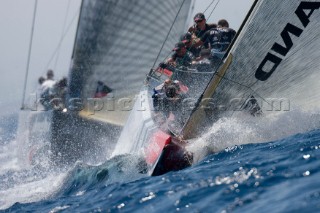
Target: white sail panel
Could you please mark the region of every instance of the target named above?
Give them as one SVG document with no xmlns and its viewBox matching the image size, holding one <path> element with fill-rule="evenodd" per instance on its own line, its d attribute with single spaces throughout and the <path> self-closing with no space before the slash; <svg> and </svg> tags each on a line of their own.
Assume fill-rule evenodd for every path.
<svg viewBox="0 0 320 213">
<path fill-rule="evenodd" d="M 191 1 L 191 0 L 164 1 L 148 0 L 84 0 L 83 3 L 73 57 L 73 65 L 71 73 L 71 83 L 70 88 L 72 97 L 90 98 L 94 94 L 98 80 L 102 81 L 114 90 L 114 94 L 118 98 L 138 93 L 146 74 L 151 69 L 164 42 L 164 47 L 156 63 L 156 65 L 167 57 L 178 40 L 180 35 L 184 32 Z M 169 33 L 168 40 L 165 39 Z M 169 31 L 173 23 L 173 28 Z"/>
<path fill-rule="evenodd" d="M 319 55 L 320 41 L 320 35 L 319 31 L 320 23 L 320 1 L 311 1 L 289 0 L 282 1 L 272 0 L 259 1 L 254 12 L 245 26 L 231 51 L 233 58 L 232 62 L 222 80 L 213 97 L 213 102 L 217 105 L 225 106 L 225 112 L 233 113 L 235 108 L 227 108 L 239 100 L 245 100 L 253 95 L 265 108 L 265 112 L 272 111 L 278 111 L 278 108 L 270 109 L 272 102 L 279 102 L 283 101 L 283 110 L 288 110 L 287 104 L 291 105 L 289 110 L 297 109 L 307 110 L 319 108 L 319 100 L 320 84 L 316 82 L 320 75 L 319 69 L 320 65 Z M 305 27 L 301 19 L 310 21 Z M 239 105 L 233 105 L 239 108 Z M 223 113 L 222 111 L 216 114 Z"/>
</svg>

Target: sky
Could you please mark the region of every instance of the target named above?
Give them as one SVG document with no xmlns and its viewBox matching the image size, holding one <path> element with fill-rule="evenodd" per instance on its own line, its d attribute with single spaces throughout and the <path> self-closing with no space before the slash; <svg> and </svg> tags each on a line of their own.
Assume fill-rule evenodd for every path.
<svg viewBox="0 0 320 213">
<path fill-rule="evenodd" d="M 59 79 L 68 74 L 78 18 L 80 8 L 81 0 L 38 0 L 36 14 L 35 29 L 34 27 L 33 41 L 29 71 L 27 82 L 27 100 L 29 92 L 36 89 L 38 76 L 45 76 L 46 72 L 49 68 L 54 70 L 56 79 Z M 32 21 L 35 3 L 36 0 L 0 0 L 0 45 L 1 49 L 0 56 L 0 83 L 1 87 L 0 92 L 0 106 L 14 102 L 19 104 L 20 109 L 27 66 L 28 53 L 32 28 Z M 237 30 L 241 24 L 243 19 L 253 2 L 253 0 L 213 0 L 194 0 L 194 7 L 190 16 L 190 25 L 193 24 L 193 17 L 196 13 L 205 11 L 212 1 L 213 3 L 205 13 L 208 23 L 216 23 L 219 19 L 223 18 L 228 20 L 231 27 Z M 218 6 L 213 10 L 217 2 Z M 212 15 L 209 16 L 212 11 Z"/>
<path fill-rule="evenodd" d="M 28 87 L 31 91 L 37 87 L 37 80 L 39 76 L 45 75 L 48 68 L 54 69 L 57 79 L 67 75 L 73 46 L 79 11 L 81 0 L 38 0 L 36 17 L 33 40 L 28 80 Z M 1 86 L 0 95 L 0 105 L 15 101 L 21 102 L 24 82 L 27 64 L 28 53 L 30 41 L 35 0 L 0 0 L 0 48 L 1 46 L 0 69 L 1 77 L 0 82 Z M 70 26 L 68 31 L 61 44 L 58 61 L 57 58 L 58 54 L 51 60 L 50 60 L 58 47 L 63 33 L 67 30 L 67 25 Z"/>
<path fill-rule="evenodd" d="M 196 13 L 201 12 L 208 10 L 204 13 L 206 17 L 208 23 L 217 23 L 219 19 L 224 19 L 228 20 L 230 27 L 236 30 L 239 28 L 242 22 L 254 1 L 255 0 L 194 0 L 195 3 L 193 11 L 193 15 L 191 15 L 190 24 L 193 24 L 193 19 L 192 19 Z M 212 5 L 209 7 L 210 3 Z"/>
</svg>

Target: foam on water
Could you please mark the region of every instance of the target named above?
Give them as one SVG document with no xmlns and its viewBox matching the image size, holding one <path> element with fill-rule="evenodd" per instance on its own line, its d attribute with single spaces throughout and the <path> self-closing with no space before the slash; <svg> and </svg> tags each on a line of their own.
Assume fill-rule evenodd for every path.
<svg viewBox="0 0 320 213">
<path fill-rule="evenodd" d="M 48 156 L 49 146 L 43 146 L 47 143 L 39 138 L 38 145 L 39 145 L 38 149 L 35 145 L 30 146 L 28 139 L 29 134 L 28 129 L 24 129 L 21 131 L 17 131 L 18 127 L 18 116 L 17 112 L 13 119 L 8 120 L 6 115 L 1 117 L 1 128 L 7 129 L 2 136 L 7 140 L 2 142 L 0 148 L 0 160 L 1 164 L 0 175 L 0 209 L 5 209 L 18 202 L 23 203 L 36 202 L 49 196 L 57 190 L 61 184 L 61 182 L 65 176 L 65 172 L 52 167 L 49 163 L 49 154 Z M 20 118 L 19 122 L 28 122 L 25 120 Z M 43 152 L 39 152 L 40 146 Z M 8 135 L 13 135 L 12 137 L 8 137 Z M 33 155 L 31 160 L 31 154 Z"/>
<path fill-rule="evenodd" d="M 297 110 L 283 113 L 275 113 L 264 115 L 261 117 L 254 117 L 243 113 L 239 113 L 231 117 L 225 117 L 220 119 L 216 122 L 199 138 L 192 142 L 190 146 L 188 146 L 188 150 L 194 153 L 194 158 L 196 162 L 204 158 L 209 153 L 215 153 L 227 148 L 232 148 L 232 147 L 250 143 L 260 143 L 274 141 L 295 134 L 309 131 L 320 127 L 319 113 L 311 112 L 305 112 Z"/>
<path fill-rule="evenodd" d="M 0 146 L 0 159 L 1 163 L 0 176 L 0 209 L 6 209 L 18 202 L 23 203 L 39 202 L 57 197 L 84 197 L 89 196 L 88 191 L 102 187 L 115 187 L 117 183 L 122 184 L 138 180 L 146 176 L 144 169 L 145 165 L 141 164 L 141 156 L 131 155 L 124 155 L 116 156 L 98 165 L 90 165 L 80 162 L 68 168 L 59 168 L 50 164 L 49 160 L 50 150 L 49 146 L 36 147 L 37 153 L 32 157 L 33 162 L 28 161 L 25 157 L 21 158 L 21 156 L 29 156 L 31 149 L 35 147 L 25 146 L 26 139 L 24 135 L 29 135 L 27 130 L 19 133 L 19 139 L 7 141 Z M 264 115 L 263 117 L 254 117 L 239 113 L 231 117 L 221 118 L 216 122 L 187 148 L 191 151 L 195 153 L 195 161 L 198 162 L 210 153 L 224 150 L 232 152 L 240 148 L 241 150 L 241 145 L 251 143 L 262 143 L 276 140 L 301 132 L 306 132 L 320 127 L 319 123 L 320 119 L 317 113 L 308 113 L 300 111 L 293 111 L 284 113 Z M 259 170 L 253 167 L 251 168 L 239 168 L 239 171 L 232 176 L 225 176 L 221 175 L 212 180 L 214 185 L 228 184 L 229 185 L 242 183 L 247 181 L 249 177 L 259 178 Z M 50 210 L 54 212 L 64 209 L 68 209 L 70 205 L 56 205 Z M 46 144 L 46 141 L 41 141 L 41 137 L 38 144 Z M 152 197 L 149 193 L 146 199 Z M 309 158 L 306 153 L 304 158 Z"/>
<path fill-rule="evenodd" d="M 65 174 L 57 173 L 51 173 L 43 178 L 39 179 L 36 174 L 32 174 L 25 179 L 22 179 L 22 177 L 16 176 L 12 173 L 13 177 L 9 177 L 13 180 L 13 187 L 6 189 L 0 191 L 0 197 L 4 200 L 0 200 L 0 209 L 5 209 L 9 207 L 18 202 L 21 203 L 27 203 L 39 201 L 43 199 L 47 198 L 55 192 L 59 187 L 64 179 Z M 4 181 L 9 181 L 8 179 Z"/>
<path fill-rule="evenodd" d="M 87 190 L 101 186 L 107 186 L 111 184 L 118 183 L 124 183 L 133 181 L 141 178 L 146 176 L 146 166 L 141 156 L 131 155 L 120 155 L 112 158 L 108 160 L 104 163 L 100 165 L 95 166 L 77 162 L 75 166 L 67 172 L 67 175 L 62 185 L 61 186 L 57 195 L 70 196 L 80 196 L 84 194 Z"/>
<path fill-rule="evenodd" d="M 37 202 L 59 196 L 81 196 L 89 189 L 94 187 L 105 186 L 117 182 L 128 182 L 146 176 L 146 168 L 141 160 L 141 156 L 127 155 L 116 156 L 98 165 L 89 165 L 82 162 L 78 162 L 70 167 L 62 165 L 58 166 L 51 163 L 50 158 L 50 144 L 48 144 L 47 137 L 43 134 L 30 137 L 30 130 L 28 126 L 28 121 L 29 117 L 24 114 L 19 118 L 23 125 L 16 134 L 14 140 L 10 141 L 6 141 L 0 147 L 0 160 L 1 164 L 0 175 L 0 209 L 6 209 L 17 203 L 26 203 Z M 55 212 L 67 208 L 66 206 L 58 206 L 50 211 Z"/>
<path fill-rule="evenodd" d="M 4 174 L 10 171 L 16 171 L 20 169 L 19 162 L 17 156 L 17 151 L 16 146 L 17 148 L 17 143 L 15 140 L 5 145 L 2 145 L 0 149 L 0 160 L 1 164 L 0 175 Z"/>
</svg>

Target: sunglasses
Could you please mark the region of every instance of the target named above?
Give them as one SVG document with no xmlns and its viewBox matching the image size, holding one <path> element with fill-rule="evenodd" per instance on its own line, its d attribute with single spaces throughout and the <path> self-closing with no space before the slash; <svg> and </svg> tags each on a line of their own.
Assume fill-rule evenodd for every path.
<svg viewBox="0 0 320 213">
<path fill-rule="evenodd" d="M 203 21 L 203 19 L 201 20 L 195 20 L 196 23 L 199 23 Z"/>
</svg>

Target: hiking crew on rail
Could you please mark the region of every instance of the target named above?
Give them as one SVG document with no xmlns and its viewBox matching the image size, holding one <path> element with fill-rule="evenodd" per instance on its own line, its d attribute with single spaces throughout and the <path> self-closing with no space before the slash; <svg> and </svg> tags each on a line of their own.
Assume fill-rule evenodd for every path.
<svg viewBox="0 0 320 213">
<path fill-rule="evenodd" d="M 187 32 L 180 37 L 180 41 L 177 43 L 173 49 L 174 52 L 169 59 L 159 65 L 159 69 L 167 68 L 174 73 L 176 68 L 183 67 L 189 67 L 193 64 L 204 59 L 209 59 L 214 67 L 223 59 L 225 55 L 228 48 L 236 34 L 236 31 L 229 27 L 228 21 L 224 19 L 219 20 L 217 24 L 207 24 L 206 19 L 203 13 L 197 13 L 194 18 L 195 24 L 189 28 Z M 173 81 L 176 76 L 177 75 L 173 75 Z"/>
<path fill-rule="evenodd" d="M 166 96 L 179 93 L 175 92 L 180 90 L 179 85 L 172 83 L 177 79 L 183 87 L 188 88 L 188 85 L 182 84 L 187 82 L 181 82 L 182 78 L 180 80 L 177 69 L 182 67 L 189 68 L 194 64 L 196 64 L 200 61 L 209 59 L 211 68 L 218 68 L 225 56 L 226 52 L 230 45 L 236 34 L 236 31 L 229 27 L 229 23 L 224 19 L 219 20 L 217 24 L 210 24 L 206 23 L 206 19 L 204 13 L 197 13 L 194 17 L 195 24 L 189 28 L 187 32 L 180 37 L 180 40 L 173 49 L 174 52 L 169 59 L 159 64 L 159 67 L 155 70 L 170 70 L 173 74 L 167 77 L 168 78 L 163 84 L 159 85 L 163 91 L 160 93 L 157 87 L 154 90 L 154 107 L 156 112 L 161 111 L 165 113 L 165 117 L 170 117 L 170 112 L 173 113 L 172 108 L 178 104 L 181 104 L 180 96 L 168 97 Z M 159 100 L 160 94 L 164 101 L 162 107 L 158 107 L 160 106 Z M 170 87 L 172 91 L 168 91 Z M 173 87 L 176 90 L 173 92 Z M 188 92 L 188 89 L 184 90 Z"/>
</svg>

